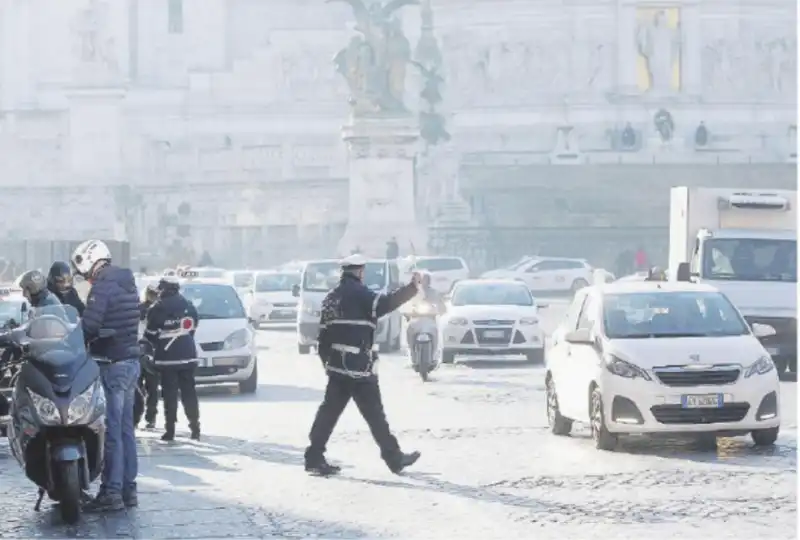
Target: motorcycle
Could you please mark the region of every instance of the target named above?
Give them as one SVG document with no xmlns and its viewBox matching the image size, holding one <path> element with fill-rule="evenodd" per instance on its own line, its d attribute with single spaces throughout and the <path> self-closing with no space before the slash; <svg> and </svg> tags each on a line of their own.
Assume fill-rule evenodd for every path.
<svg viewBox="0 0 800 540">
<path fill-rule="evenodd" d="M 410 313 L 407 317 L 409 328 L 409 347 L 413 369 L 418 373 L 423 381 L 427 383 L 429 373 L 438 368 L 439 361 L 435 345 L 437 333 L 437 309 L 428 302 L 421 302 L 414 305 Z"/>
<path fill-rule="evenodd" d="M 10 421 L 10 407 L 12 391 L 19 369 L 19 364 L 16 360 L 10 349 L 2 349 L 0 352 L 0 437 L 5 437 L 7 434 L 7 426 Z M 1 331 L 8 331 L 18 327 L 19 325 L 13 317 L 3 325 Z M 26 310 L 26 306 L 23 303 L 23 314 Z"/>
<path fill-rule="evenodd" d="M 0 336 L 0 347 L 9 347 L 18 355 L 20 367 L 15 379 L 12 394 L 8 435 L 11 451 L 29 479 L 39 488 L 35 511 L 39 511 L 44 495 L 59 503 L 61 516 L 66 523 L 73 524 L 80 520 L 82 493 L 102 472 L 105 434 L 106 398 L 100 378 L 100 368 L 87 351 L 81 325 L 69 322 L 78 320 L 77 313 L 71 306 L 56 305 L 37 308 L 27 323 Z M 98 339 L 114 336 L 114 330 L 101 330 Z"/>
</svg>

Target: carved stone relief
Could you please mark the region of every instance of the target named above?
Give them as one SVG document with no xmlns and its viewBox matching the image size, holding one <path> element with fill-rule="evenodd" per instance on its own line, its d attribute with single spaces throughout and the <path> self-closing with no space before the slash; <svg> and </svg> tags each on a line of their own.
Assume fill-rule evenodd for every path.
<svg viewBox="0 0 800 540">
<path fill-rule="evenodd" d="M 110 26 L 110 4 L 105 0 L 89 0 L 85 9 L 79 11 L 73 22 L 74 47 L 79 75 L 88 73 L 115 76 L 119 75 L 119 69 L 117 45 L 113 32 Z"/>
</svg>

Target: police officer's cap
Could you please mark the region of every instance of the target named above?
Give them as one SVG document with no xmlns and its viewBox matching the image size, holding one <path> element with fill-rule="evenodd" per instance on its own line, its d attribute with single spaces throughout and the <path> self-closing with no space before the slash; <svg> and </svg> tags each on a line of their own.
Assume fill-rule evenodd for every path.
<svg viewBox="0 0 800 540">
<path fill-rule="evenodd" d="M 158 285 L 158 289 L 162 290 L 169 289 L 178 289 L 180 286 L 180 281 L 178 277 L 173 275 L 166 276 L 162 276 L 159 281 Z"/>
<path fill-rule="evenodd" d="M 347 257 L 346 257 L 340 261 L 340 265 L 342 269 L 355 269 L 364 267 L 367 263 L 367 259 L 363 255 L 359 254 L 353 254 Z"/>
</svg>

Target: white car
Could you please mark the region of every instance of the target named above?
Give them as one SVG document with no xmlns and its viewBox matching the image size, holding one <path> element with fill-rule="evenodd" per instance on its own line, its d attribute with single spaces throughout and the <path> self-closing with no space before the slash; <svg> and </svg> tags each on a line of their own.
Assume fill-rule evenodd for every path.
<svg viewBox="0 0 800 540">
<path fill-rule="evenodd" d="M 532 291 L 539 293 L 564 293 L 569 291 L 574 292 L 593 283 L 593 268 L 587 261 L 580 259 L 540 257 L 535 257 L 527 260 L 523 260 L 509 268 L 493 270 L 485 273 L 480 277 L 487 278 L 503 278 L 519 280 L 525 282 Z"/>
<path fill-rule="evenodd" d="M 404 277 L 404 281 L 408 281 L 412 272 L 417 271 L 424 271 L 430 274 L 432 288 L 444 294 L 450 292 L 457 281 L 468 279 L 470 274 L 469 269 L 466 263 L 462 258 L 455 257 L 425 256 L 423 257 L 412 257 L 407 259 L 403 269 Z"/>
<path fill-rule="evenodd" d="M 238 383 L 241 393 L 255 393 L 258 385 L 257 350 L 255 342 L 255 333 L 245 311 L 241 301 L 233 286 L 226 283 L 212 283 L 200 281 L 187 281 L 182 284 L 181 294 L 197 308 L 199 320 L 195 335 L 198 351 L 198 364 L 196 375 L 198 384 Z"/>
<path fill-rule="evenodd" d="M 234 270 L 226 272 L 224 279 L 228 280 L 235 288 L 243 299 L 245 294 L 252 289 L 252 286 L 255 272 L 251 270 Z"/>
<path fill-rule="evenodd" d="M 528 288 L 524 284 L 514 280 L 485 280 L 471 279 L 457 283 L 447 303 L 447 311 L 440 321 L 440 340 L 442 363 L 452 363 L 457 355 L 481 355 L 504 356 L 523 355 L 531 362 L 542 362 L 544 355 L 544 335 L 539 323 L 538 309 L 545 306 L 536 302 Z"/>
<path fill-rule="evenodd" d="M 298 300 L 292 294 L 293 287 L 300 284 L 300 274 L 295 272 L 267 271 L 256 272 L 253 283 L 246 295 L 249 315 L 258 328 L 261 324 L 278 323 L 295 323 L 297 319 L 297 310 Z"/>
<path fill-rule="evenodd" d="M 717 435 L 728 436 L 750 433 L 756 445 L 771 445 L 776 441 L 779 429 L 779 381 L 773 362 L 756 337 L 768 335 L 775 330 L 765 325 L 753 325 L 752 330 L 728 298 L 711 286 L 675 282 L 620 282 L 585 288 L 578 292 L 562 323 L 553 334 L 546 358 L 546 386 L 548 419 L 552 432 L 558 435 L 569 434 L 573 421 L 589 424 L 597 449 L 613 449 L 620 434 L 693 434 L 714 445 Z"/>
</svg>

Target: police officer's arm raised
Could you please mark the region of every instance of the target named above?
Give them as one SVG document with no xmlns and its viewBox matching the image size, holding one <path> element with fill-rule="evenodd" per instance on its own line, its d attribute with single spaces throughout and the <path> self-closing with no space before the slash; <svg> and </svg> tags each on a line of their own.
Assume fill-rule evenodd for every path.
<svg viewBox="0 0 800 540">
<path fill-rule="evenodd" d="M 410 283 L 394 291 L 387 294 L 380 294 L 368 290 L 372 313 L 374 318 L 380 318 L 398 308 L 415 297 L 419 289 L 421 281 L 421 275 L 415 272 L 412 276 Z"/>
</svg>

